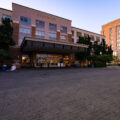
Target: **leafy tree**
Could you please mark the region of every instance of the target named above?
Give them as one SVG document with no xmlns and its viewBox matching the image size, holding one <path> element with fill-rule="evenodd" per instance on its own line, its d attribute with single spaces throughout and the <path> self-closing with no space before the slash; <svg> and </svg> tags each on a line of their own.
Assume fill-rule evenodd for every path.
<svg viewBox="0 0 120 120">
<path fill-rule="evenodd" d="M 104 38 L 100 44 L 98 41 L 93 42 L 95 43 L 93 44 L 92 45 L 91 39 L 88 35 L 88 38 L 83 37 L 79 37 L 78 43 L 84 44 L 88 45 L 88 48 L 86 52 L 79 53 L 77 54 L 77 58 L 80 60 L 86 60 L 86 59 L 90 61 L 96 66 L 106 66 L 106 62 L 109 62 L 113 60 L 112 53 L 113 55 L 113 52 L 111 46 L 107 46 L 105 41 Z"/>
<path fill-rule="evenodd" d="M 92 44 L 91 39 L 88 35 L 88 37 L 79 37 L 79 39 L 77 43 L 82 44 L 88 45 L 88 47 L 87 51 L 81 52 L 76 54 L 77 59 L 81 60 L 85 60 L 89 57 L 87 56 L 90 56 L 92 49 Z"/>
<path fill-rule="evenodd" d="M 109 47 L 108 45 L 107 50 L 107 54 L 112 55 L 113 53 L 113 51 L 110 45 Z"/>
<path fill-rule="evenodd" d="M 2 24 L 0 26 L 0 49 L 3 49 L 8 50 L 9 48 L 9 46 L 11 46 L 15 44 L 12 38 L 13 30 L 13 28 L 11 24 L 11 20 L 8 18 L 4 19 L 2 19 Z"/>
<path fill-rule="evenodd" d="M 5 49 L 0 49 L 0 64 L 1 62 L 0 67 L 5 60 L 10 60 L 11 59 L 9 54 L 8 51 L 4 50 Z"/>
<path fill-rule="evenodd" d="M 11 24 L 12 21 L 10 19 L 6 18 L 7 19 L 2 19 L 2 24 L 0 26 L 0 63 L 1 63 L 5 60 L 9 60 L 10 58 L 9 50 L 9 46 L 13 46 L 15 44 L 12 38 L 13 30 L 13 28 Z"/>
<path fill-rule="evenodd" d="M 98 44 L 98 41 L 95 41 L 93 47 L 95 56 L 96 55 L 100 55 L 100 53 L 102 50 L 101 51 L 102 47 L 102 46 Z"/>
<path fill-rule="evenodd" d="M 101 47 L 101 52 L 102 54 L 106 54 L 107 52 L 107 46 L 105 40 L 103 39 L 100 45 Z"/>
</svg>

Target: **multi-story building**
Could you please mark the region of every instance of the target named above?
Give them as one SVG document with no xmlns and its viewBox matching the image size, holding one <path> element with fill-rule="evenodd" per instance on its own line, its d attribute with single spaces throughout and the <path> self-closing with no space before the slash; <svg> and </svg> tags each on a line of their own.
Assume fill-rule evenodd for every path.
<svg viewBox="0 0 120 120">
<path fill-rule="evenodd" d="M 49 67 L 66 66 L 71 65 L 75 60 L 75 54 L 79 52 L 87 50 L 87 46 L 85 45 L 74 43 L 72 41 L 71 24 L 71 20 L 70 20 L 57 16 L 43 12 L 30 8 L 20 5 L 13 3 L 12 6 L 12 11 L 0 9 L 1 12 L 0 17 L 4 19 L 5 17 L 12 19 L 12 25 L 14 30 L 13 33 L 13 40 L 14 40 L 16 44 L 12 50 L 12 55 L 18 59 L 22 58 L 22 64 L 27 64 L 25 65 L 31 64 L 35 66 L 40 66 L 44 67 L 49 66 Z M 21 54 L 18 53 L 20 53 L 21 50 Z M 16 52 L 17 51 L 18 51 L 20 52 Z"/>
<path fill-rule="evenodd" d="M 106 36 L 106 43 L 110 46 L 111 45 L 113 50 L 113 54 L 114 56 L 118 56 L 119 60 L 120 58 L 120 19 L 116 19 L 118 20 L 115 20 L 106 24 L 102 26 L 101 34 Z"/>
<path fill-rule="evenodd" d="M 98 43 L 101 43 L 102 40 L 105 40 L 105 36 L 103 35 L 102 35 L 92 32 L 78 28 L 74 27 L 72 27 L 72 41 L 75 43 L 77 43 L 79 39 L 79 37 L 88 37 L 88 35 L 91 39 L 91 42 L 95 43 L 93 42 L 98 41 Z"/>
<path fill-rule="evenodd" d="M 64 66 L 71 65 L 76 60 L 75 58 L 75 54 L 86 50 L 88 46 L 87 45 L 79 44 L 77 43 L 79 36 L 81 36 L 85 37 L 90 36 L 92 41 L 92 42 L 97 41 L 101 42 L 101 41 L 106 38 L 102 35 L 101 35 L 88 31 L 73 27 L 71 27 L 71 22 L 73 21 L 64 18 L 47 13 L 43 12 L 30 8 L 20 5 L 13 3 L 12 6 L 12 11 L 3 9 L 0 9 L 0 20 L 6 18 L 10 18 L 12 21 L 13 31 L 13 40 L 14 40 L 16 44 L 12 49 L 11 47 L 11 52 L 15 59 L 19 59 L 22 58 L 21 60 L 22 64 L 27 65 L 32 64 L 39 67 L 41 66 L 44 67 L 48 66 L 51 67 L 56 67 L 61 65 Z"/>
</svg>

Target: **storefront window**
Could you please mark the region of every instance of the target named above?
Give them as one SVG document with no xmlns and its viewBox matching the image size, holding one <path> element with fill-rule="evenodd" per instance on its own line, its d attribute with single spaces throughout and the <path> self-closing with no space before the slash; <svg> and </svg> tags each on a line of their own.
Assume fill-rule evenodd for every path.
<svg viewBox="0 0 120 120">
<path fill-rule="evenodd" d="M 56 54 L 52 55 L 54 54 L 37 54 L 36 57 L 37 66 L 42 67 L 60 67 L 60 65 L 63 67 L 69 66 L 68 65 L 70 61 L 68 60 L 70 60 L 68 56 L 58 55 L 54 55 Z"/>
<path fill-rule="evenodd" d="M 22 55 L 22 65 L 25 66 L 30 66 L 31 62 L 29 55 Z"/>
</svg>

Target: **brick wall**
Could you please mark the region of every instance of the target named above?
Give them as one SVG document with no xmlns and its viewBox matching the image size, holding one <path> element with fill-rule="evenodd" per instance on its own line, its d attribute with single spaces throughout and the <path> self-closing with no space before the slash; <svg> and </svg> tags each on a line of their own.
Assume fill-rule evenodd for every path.
<svg viewBox="0 0 120 120">
<path fill-rule="evenodd" d="M 19 25 L 20 24 L 16 23 L 11 24 L 13 25 L 13 40 L 15 41 L 16 45 L 18 45 L 19 33 Z"/>
</svg>

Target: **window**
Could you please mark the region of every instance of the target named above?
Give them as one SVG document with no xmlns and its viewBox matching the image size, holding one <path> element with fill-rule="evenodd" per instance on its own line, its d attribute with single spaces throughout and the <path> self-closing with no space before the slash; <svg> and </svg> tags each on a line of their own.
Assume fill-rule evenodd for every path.
<svg viewBox="0 0 120 120">
<path fill-rule="evenodd" d="M 26 37 L 30 37 L 31 35 L 31 30 L 28 28 L 23 28 L 23 27 L 19 29 L 19 33 L 20 31 L 19 36 L 19 46 L 21 44 L 25 36 Z"/>
<path fill-rule="evenodd" d="M 86 38 L 90 37 L 88 36 L 90 35 L 85 33 L 84 36 Z"/>
<path fill-rule="evenodd" d="M 117 30 L 120 29 L 120 26 L 117 26 Z"/>
<path fill-rule="evenodd" d="M 109 31 L 112 32 L 112 28 L 110 28 Z"/>
<path fill-rule="evenodd" d="M 120 44 L 117 44 L 117 47 L 120 47 Z"/>
<path fill-rule="evenodd" d="M 45 28 L 45 22 L 40 20 L 36 20 L 36 27 L 39 28 Z"/>
<path fill-rule="evenodd" d="M 48 35 L 50 40 L 56 40 L 57 38 L 56 33 L 49 33 Z"/>
<path fill-rule="evenodd" d="M 118 30 L 117 33 L 118 35 L 120 32 L 120 30 Z"/>
<path fill-rule="evenodd" d="M 20 19 L 20 23 L 24 25 L 29 25 L 27 26 L 31 25 L 31 19 L 23 16 L 21 16 Z"/>
<path fill-rule="evenodd" d="M 36 30 L 36 37 L 39 38 L 45 38 L 45 32 L 38 30 Z"/>
<path fill-rule="evenodd" d="M 81 32 L 77 32 L 77 37 L 81 37 L 82 35 L 82 33 Z"/>
<path fill-rule="evenodd" d="M 31 30 L 28 28 L 20 28 L 20 33 L 29 34 L 31 34 Z"/>
<path fill-rule="evenodd" d="M 74 31 L 72 31 L 72 35 L 74 35 Z"/>
<path fill-rule="evenodd" d="M 117 39 L 117 42 L 120 42 L 120 39 Z"/>
<path fill-rule="evenodd" d="M 61 40 L 66 41 L 67 40 L 67 36 L 65 35 L 61 35 L 60 38 Z"/>
<path fill-rule="evenodd" d="M 96 39 L 99 43 L 100 41 L 100 37 L 96 37 Z"/>
<path fill-rule="evenodd" d="M 94 41 L 95 39 L 93 35 L 90 35 L 91 40 Z"/>
<path fill-rule="evenodd" d="M 63 33 L 67 33 L 67 27 L 63 26 L 60 27 L 60 32 Z"/>
<path fill-rule="evenodd" d="M 52 31 L 57 31 L 57 25 L 55 24 L 49 23 L 49 30 Z"/>
<path fill-rule="evenodd" d="M 4 14 L 2 16 L 3 19 L 7 18 L 11 19 L 11 16 Z"/>
</svg>

